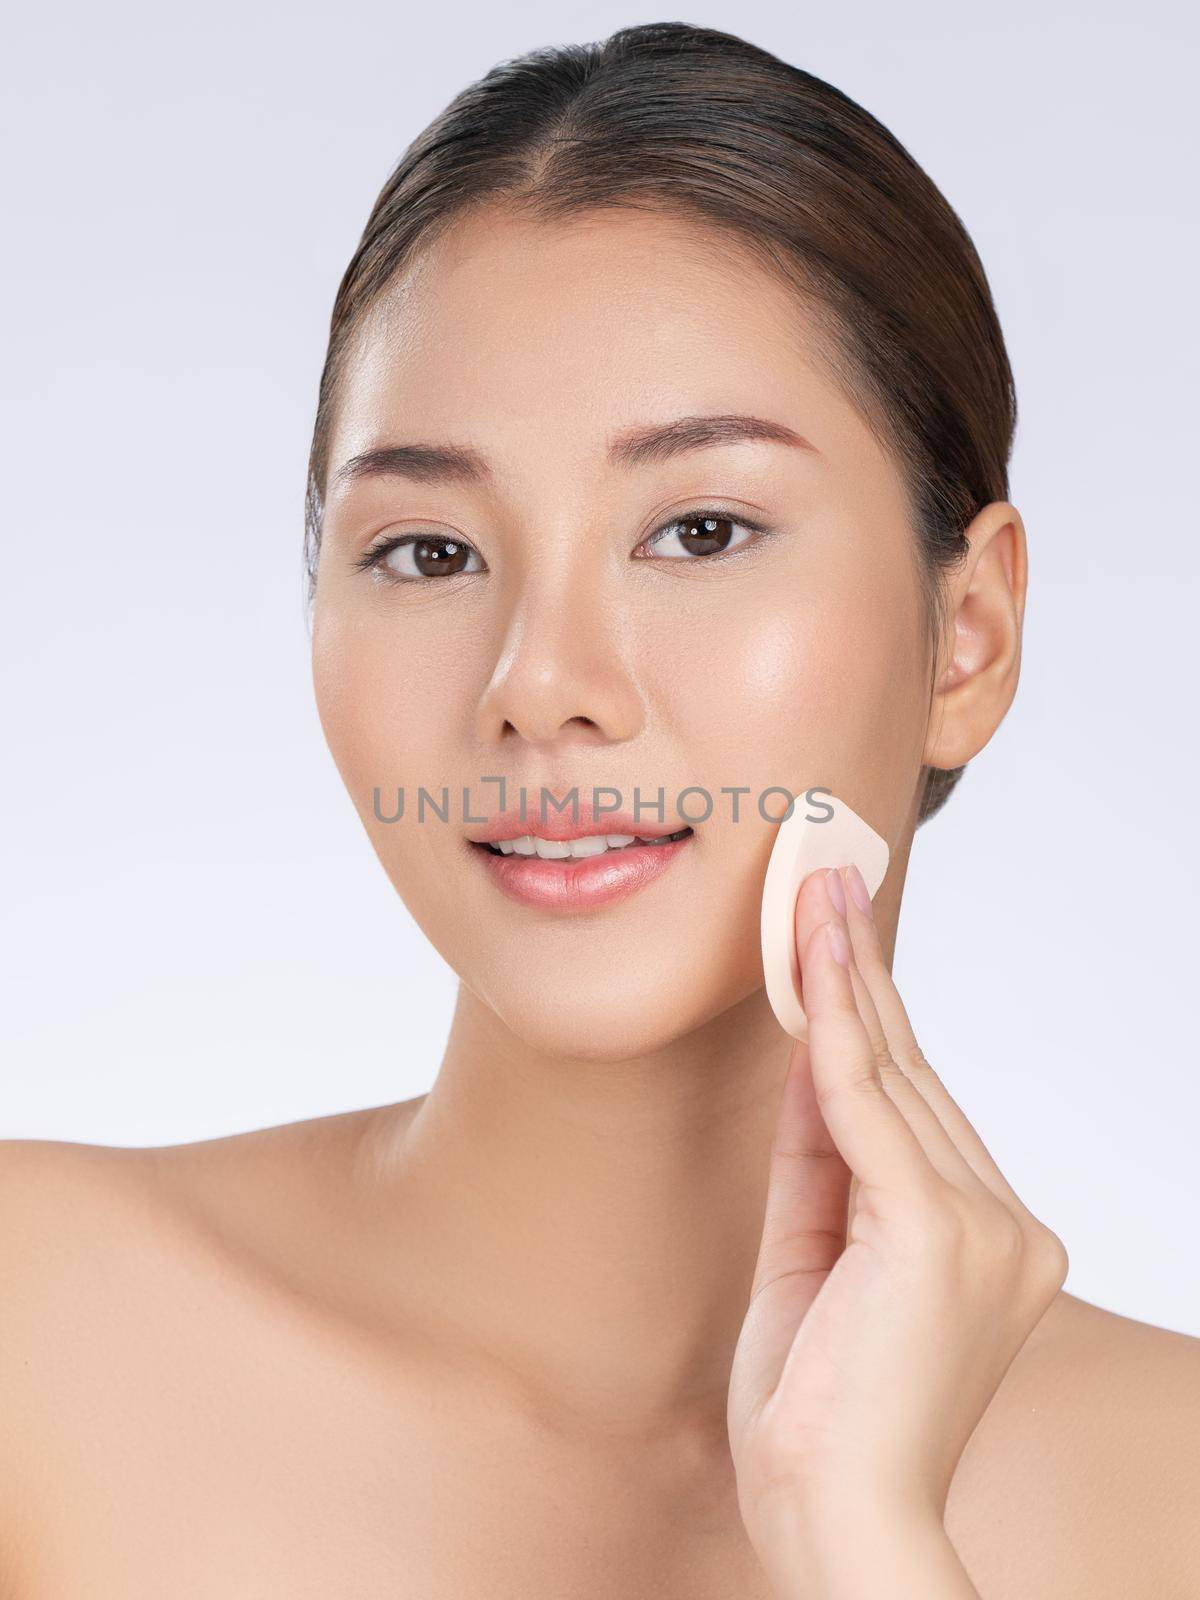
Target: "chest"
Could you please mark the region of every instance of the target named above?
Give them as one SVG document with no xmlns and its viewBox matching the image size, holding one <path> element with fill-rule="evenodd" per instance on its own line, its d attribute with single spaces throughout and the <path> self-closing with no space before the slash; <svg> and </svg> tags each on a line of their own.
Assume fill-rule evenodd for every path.
<svg viewBox="0 0 1200 1600">
<path fill-rule="evenodd" d="M 610 1437 L 582 1440 L 495 1397 L 442 1352 L 351 1336 L 345 1321 L 285 1288 L 201 1258 L 170 1240 L 169 1247 L 81 1261 L 68 1296 L 60 1288 L 28 1353 L 29 1403 L 22 1447 L 20 1516 L 0 1556 L 15 1572 L 15 1583 L 0 1582 L 2 1600 L 274 1600 L 345 1595 L 360 1600 L 635 1600 L 773 1600 L 740 1521 L 732 1465 L 712 1437 L 691 1447 L 652 1438 L 633 1440 L 616 1423 Z M 953 1541 L 986 1600 L 1065 1600 L 1131 1592 L 1109 1583 L 1112 1560 L 1095 1555 L 1096 1518 L 1063 1517 L 1071 1460 L 1059 1451 L 1057 1472 L 1044 1470 L 1027 1429 L 984 1420 L 963 1458 L 946 1516 Z"/>
<path fill-rule="evenodd" d="M 376 1364 L 277 1307 L 267 1311 L 233 1294 L 220 1303 L 144 1298 L 80 1323 L 68 1346 L 55 1352 L 45 1432 L 33 1442 L 26 1480 L 28 1506 L 14 1600 L 163 1600 L 315 1600 L 319 1597 L 522 1600 L 637 1600 L 660 1593 L 684 1600 L 769 1600 L 769 1590 L 739 1521 L 732 1477 L 621 1446 L 591 1450 L 487 1406 L 478 1393 L 421 1363 L 397 1362 L 382 1382 Z"/>
</svg>

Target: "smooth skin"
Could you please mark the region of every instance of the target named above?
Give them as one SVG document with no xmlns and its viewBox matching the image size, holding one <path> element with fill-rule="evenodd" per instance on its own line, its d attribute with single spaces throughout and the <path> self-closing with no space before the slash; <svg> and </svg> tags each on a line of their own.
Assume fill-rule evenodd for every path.
<svg viewBox="0 0 1200 1600">
<path fill-rule="evenodd" d="M 0 1593 L 6 1600 L 372 1596 L 763 1600 L 781 1591 L 827 1600 L 879 1541 L 889 1567 L 897 1547 L 873 1463 L 892 1450 L 947 1467 L 974 1408 L 985 1408 L 954 1467 L 930 1562 L 952 1550 L 984 1600 L 1180 1600 L 1199 1591 L 1200 1341 L 1096 1308 L 1058 1289 L 986 1399 L 1019 1326 L 956 1369 L 974 1384 L 944 1419 L 935 1367 L 917 1365 L 916 1435 L 897 1432 L 893 1370 L 872 1360 L 879 1325 L 842 1321 L 870 1387 L 851 1425 L 825 1541 L 763 1544 L 748 1467 L 787 1483 L 793 1461 L 753 1421 L 771 1366 L 739 1359 L 764 1236 L 781 1114 L 799 1116 L 791 1051 L 763 991 L 756 918 L 774 827 L 718 806 L 664 877 L 587 917 L 540 915 L 501 896 L 453 823 L 376 820 L 372 788 L 465 786 L 497 772 L 530 789 L 704 787 L 825 784 L 892 843 L 891 869 L 874 902 L 875 956 L 851 916 L 854 955 L 901 1073 L 912 1070 L 884 1015 L 923 761 L 949 768 L 979 755 L 1005 715 L 1017 686 L 1028 558 L 1021 516 L 1007 501 L 981 509 L 950 587 L 948 630 L 931 660 L 902 476 L 839 381 L 814 315 L 726 237 L 651 213 L 601 212 L 549 227 L 493 209 L 460 220 L 394 289 L 361 331 L 333 435 L 331 466 L 391 442 L 469 445 L 489 463 L 482 480 L 372 478 L 329 491 L 313 624 L 313 680 L 326 740 L 382 866 L 417 924 L 462 980 L 445 1050 L 430 1093 L 399 1103 L 178 1146 L 134 1150 L 10 1140 L 0 1153 Z M 610 442 L 632 431 L 714 413 L 774 419 L 808 445 L 743 440 L 632 463 L 609 460 Z M 767 528 L 720 557 L 688 555 L 669 525 L 713 505 Z M 464 571 L 417 578 L 402 548 L 364 568 L 373 542 L 422 532 L 471 547 Z M 933 1278 L 901 1308 L 932 1323 L 961 1364 L 965 1330 L 944 1280 Z M 876 1194 L 878 1148 L 833 1113 L 830 1131 L 848 1167 Z M 847 1177 L 833 1164 L 819 1179 L 792 1165 L 783 1182 L 801 1222 Z M 428 1072 L 406 1044 L 407 981 L 397 968 L 389 1053 L 401 1071 Z M 830 1076 L 853 1069 L 863 1041 L 854 1031 L 825 1058 Z M 846 1479 L 867 1498 L 844 1520 Z"/>
<path fill-rule="evenodd" d="M 961 1600 L 978 1595 L 944 1528 L 945 1505 L 962 1452 L 1014 1359 L 1061 1289 L 1069 1265 L 1063 1242 L 1025 1207 L 922 1053 L 882 955 L 866 883 L 854 866 L 809 874 L 798 897 L 795 929 L 809 1020 L 808 1039 L 794 1045 L 773 1147 L 765 1223 L 747 1315 L 735 1354 L 729 1396 L 730 1434 L 741 1508 L 751 1539 L 783 1596 L 801 1593 L 809 1575 L 821 1572 L 831 1596 L 876 1595 L 884 1581 L 893 1600 Z"/>
</svg>

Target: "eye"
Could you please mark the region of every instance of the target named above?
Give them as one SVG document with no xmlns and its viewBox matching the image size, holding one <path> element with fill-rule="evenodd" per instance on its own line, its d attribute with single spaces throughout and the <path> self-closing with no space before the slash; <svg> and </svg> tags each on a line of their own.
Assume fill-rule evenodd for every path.
<svg viewBox="0 0 1200 1600">
<path fill-rule="evenodd" d="M 466 572 L 482 570 L 480 566 L 471 567 L 470 563 L 472 556 L 479 560 L 477 551 L 463 540 L 430 534 L 415 534 L 386 538 L 369 547 L 353 564 L 355 570 L 379 569 L 389 579 L 400 582 L 416 582 L 453 576 Z"/>
<path fill-rule="evenodd" d="M 701 508 L 673 518 L 657 530 L 639 549 L 652 550 L 670 560 L 679 560 L 691 557 L 719 557 L 735 552 L 749 543 L 754 535 L 766 534 L 768 530 L 759 524 L 740 519 L 719 510 Z M 669 547 L 673 539 L 677 548 L 664 553 L 659 547 L 664 544 Z"/>
<path fill-rule="evenodd" d="M 351 564 L 356 571 L 378 570 L 389 580 L 399 582 L 421 582 L 486 570 L 476 549 L 461 539 L 430 534 L 413 534 L 381 538 Z M 650 551 L 663 559 L 675 561 L 697 558 L 719 559 L 737 552 L 760 535 L 770 535 L 766 526 L 714 509 L 703 508 L 680 515 L 661 525 L 637 550 Z M 664 551 L 661 547 L 673 541 L 677 549 Z"/>
</svg>

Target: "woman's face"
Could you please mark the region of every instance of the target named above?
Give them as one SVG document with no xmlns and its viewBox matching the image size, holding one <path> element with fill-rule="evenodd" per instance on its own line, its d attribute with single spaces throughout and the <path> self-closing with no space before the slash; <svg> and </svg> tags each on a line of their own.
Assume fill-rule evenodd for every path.
<svg viewBox="0 0 1200 1600">
<path fill-rule="evenodd" d="M 762 985 L 758 923 L 762 882 L 785 796 L 827 787 L 906 852 L 929 712 L 926 623 L 900 473 L 819 359 L 816 328 L 801 302 L 720 234 L 653 214 L 607 211 L 552 226 L 489 211 L 457 225 L 397 284 L 364 325 L 345 377 L 333 435 L 313 626 L 313 671 L 319 713 L 332 753 L 384 868 L 418 924 L 471 991 L 533 1049 L 610 1060 L 660 1048 L 750 995 Z M 530 833 L 537 833 L 543 785 L 560 801 L 639 804 L 648 830 L 695 829 L 668 866 L 632 893 L 573 911 L 528 905 L 501 891 L 475 837 L 499 807 L 499 776 L 512 806 L 526 787 Z M 684 418 L 766 419 L 808 442 L 728 437 L 691 448 L 609 451 L 614 440 Z M 410 456 L 410 471 L 337 475 L 351 457 L 416 443 L 469 448 L 485 467 L 451 474 Z M 429 544 L 404 543 L 364 567 L 372 546 L 418 534 Z M 450 811 L 416 816 L 419 786 Z"/>
</svg>

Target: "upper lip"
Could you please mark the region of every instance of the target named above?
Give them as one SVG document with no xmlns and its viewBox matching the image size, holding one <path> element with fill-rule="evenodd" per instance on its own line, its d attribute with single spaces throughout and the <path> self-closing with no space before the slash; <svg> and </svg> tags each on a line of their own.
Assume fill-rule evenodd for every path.
<svg viewBox="0 0 1200 1600">
<path fill-rule="evenodd" d="M 650 804 L 642 808 L 650 814 L 637 821 L 629 811 L 602 811 L 597 815 L 589 802 L 580 797 L 577 804 L 569 803 L 557 811 L 548 799 L 543 807 L 539 797 L 527 794 L 524 818 L 515 806 L 496 813 L 485 823 L 468 830 L 466 838 L 475 843 L 494 843 L 532 835 L 544 839 L 562 841 L 613 834 L 649 838 L 661 837 L 692 826 L 685 822 L 658 822 L 653 816 Z"/>
</svg>

